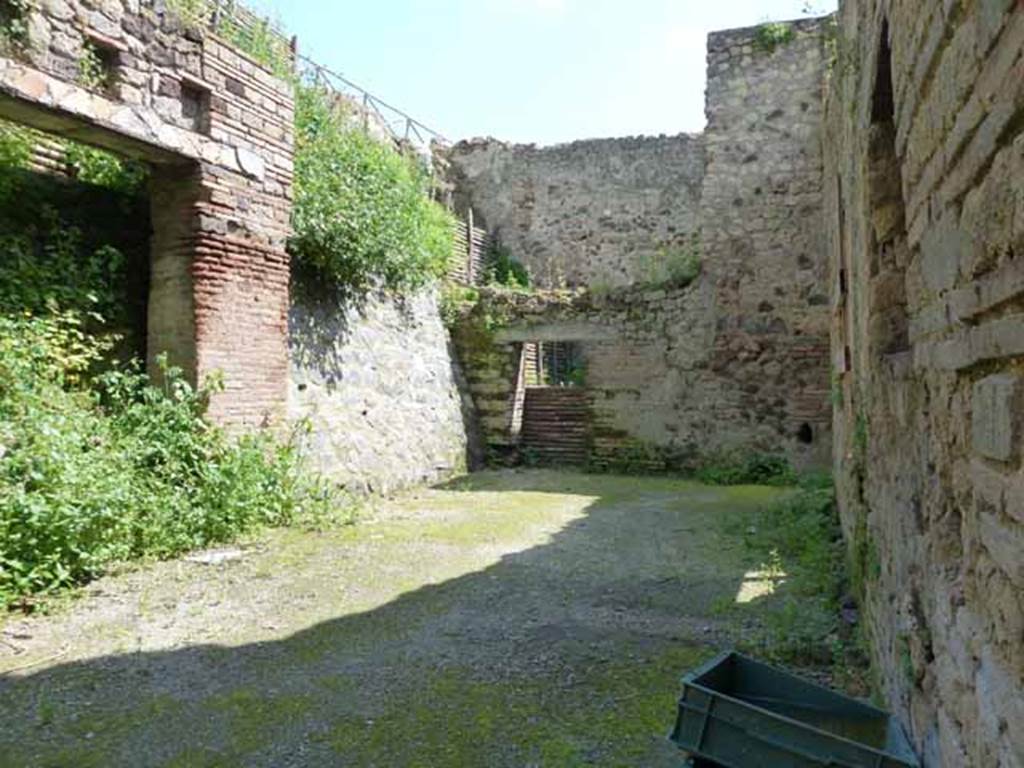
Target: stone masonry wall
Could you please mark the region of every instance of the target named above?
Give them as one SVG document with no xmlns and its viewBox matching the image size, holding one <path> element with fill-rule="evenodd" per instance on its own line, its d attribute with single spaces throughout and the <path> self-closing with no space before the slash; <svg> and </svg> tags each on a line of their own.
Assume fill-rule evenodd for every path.
<svg viewBox="0 0 1024 768">
<path fill-rule="evenodd" d="M 287 374 L 286 314 L 288 303 L 288 259 L 284 248 L 289 229 L 292 171 L 292 102 L 290 87 L 240 52 L 198 29 L 187 29 L 160 3 L 131 0 L 49 0 L 29 5 L 27 42 L 22 49 L 6 46 L 0 59 L 0 117 L 143 160 L 152 165 L 153 236 L 147 348 L 152 366 L 157 355 L 165 351 L 197 381 L 218 370 L 224 373 L 226 389 L 211 401 L 210 415 L 223 423 L 254 426 L 284 417 Z M 111 76 L 107 85 L 82 82 L 79 63 L 88 44 L 110 64 Z"/>
<path fill-rule="evenodd" d="M 770 50 L 761 44 L 759 27 L 712 33 L 708 42 L 707 128 L 704 137 L 707 165 L 701 202 L 703 261 L 714 333 L 704 354 L 717 380 L 704 396 L 709 424 L 740 425 L 736 440 L 749 423 L 771 423 L 781 445 L 793 450 L 804 424 L 811 427 L 810 437 L 818 460 L 827 460 L 830 439 L 828 282 L 822 213 L 822 100 L 826 56 L 825 21 L 812 19 L 791 23 L 792 37 Z"/>
<path fill-rule="evenodd" d="M 828 106 L 827 213 L 831 230 L 832 340 L 843 405 L 835 412 L 835 453 L 842 519 L 865 600 L 865 613 L 886 699 L 908 724 L 927 766 L 1024 766 L 1024 474 L 1021 467 L 1021 397 L 1024 369 L 1024 6 L 1015 0 L 889 2 L 885 0 L 841 3 L 837 54 Z"/>
<path fill-rule="evenodd" d="M 311 430 L 306 441 L 307 452 L 326 474 L 354 492 L 388 493 L 403 487 L 445 479 L 479 463 L 473 403 L 461 394 L 464 384 L 439 312 L 437 291 L 429 290 L 404 299 L 375 294 L 358 303 L 309 297 L 300 286 L 296 288 L 290 315 L 291 362 L 289 416 L 292 421 L 308 419 Z"/>
<path fill-rule="evenodd" d="M 792 37 L 772 50 L 760 45 L 758 27 L 717 33 L 709 37 L 708 131 L 702 136 L 586 142 L 546 149 L 477 141 L 458 145 L 452 152 L 457 198 L 483 216 L 486 224 L 546 285 L 612 283 L 627 290 L 600 290 L 568 307 L 513 307 L 527 314 L 508 320 L 516 329 L 545 323 L 551 340 L 574 340 L 578 325 L 601 329 L 602 341 L 588 343 L 588 383 L 604 393 L 595 396 L 595 449 L 609 451 L 640 442 L 684 454 L 698 444 L 704 452 L 729 448 L 785 452 L 800 466 L 828 464 L 831 447 L 828 285 L 822 209 L 822 102 L 826 54 L 826 22 L 812 19 L 791 24 Z M 658 243 L 685 244 L 697 232 L 703 273 L 689 290 L 652 285 L 643 271 Z M 480 381 L 473 360 L 466 361 L 467 375 L 486 391 L 477 390 L 484 428 L 507 429 L 506 391 L 496 380 Z M 504 349 L 496 360 L 485 355 L 482 365 L 501 363 L 483 376 L 504 378 L 515 370 L 514 350 Z"/>
<path fill-rule="evenodd" d="M 580 351 L 585 371 L 584 386 L 590 401 L 591 433 L 590 460 L 594 465 L 647 464 L 653 469 L 694 466 L 701 458 L 734 450 L 786 453 L 796 466 L 819 466 L 829 458 L 828 442 L 807 444 L 789 438 L 791 427 L 783 410 L 738 410 L 730 414 L 717 407 L 726 392 L 738 384 L 711 364 L 715 330 L 710 321 L 711 284 L 702 280 L 687 288 L 663 289 L 632 288 L 596 295 L 583 291 L 526 294 L 484 290 L 476 307 L 462 318 L 453 335 L 479 415 L 484 440 L 493 455 L 504 455 L 516 447 L 513 420 L 523 342 L 573 341 Z M 797 373 L 784 376 L 780 359 L 748 359 L 743 373 L 780 403 L 788 402 Z M 809 421 L 813 430 L 827 432 L 824 414 Z M 801 340 L 797 339 L 782 353 L 796 359 Z"/>
<path fill-rule="evenodd" d="M 698 231 L 699 202 L 704 163 L 702 139 L 697 136 L 681 136 L 578 141 L 570 144 L 541 148 L 531 145 L 510 145 L 492 140 L 477 140 L 459 143 L 449 151 L 448 159 L 455 182 L 455 203 L 461 209 L 472 206 L 477 224 L 486 228 L 518 259 L 527 266 L 536 284 L 548 288 L 591 285 L 620 286 L 643 281 L 665 249 L 691 249 Z"/>
</svg>

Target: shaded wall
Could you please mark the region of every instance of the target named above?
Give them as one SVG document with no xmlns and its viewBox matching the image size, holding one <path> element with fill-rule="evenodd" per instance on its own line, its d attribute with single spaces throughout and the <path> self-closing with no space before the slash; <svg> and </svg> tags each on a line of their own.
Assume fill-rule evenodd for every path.
<svg viewBox="0 0 1024 768">
<path fill-rule="evenodd" d="M 289 416 L 292 421 L 308 419 L 311 430 L 305 442 L 309 455 L 328 476 L 355 492 L 389 492 L 403 487 L 445 479 L 474 465 L 479 459 L 475 451 L 475 416 L 471 403 L 460 394 L 461 373 L 450 349 L 448 334 L 439 314 L 437 291 L 429 290 L 403 299 L 375 293 L 358 302 L 310 296 L 300 285 L 295 287 L 289 318 L 289 344 L 291 353 Z"/>
<path fill-rule="evenodd" d="M 925 0 L 912 4 L 865 0 L 842 3 L 828 112 L 828 208 L 833 299 L 832 342 L 842 404 L 835 412 L 835 457 L 843 523 L 866 604 L 865 614 L 886 699 L 909 725 L 928 766 L 1024 766 L 1024 478 L 1021 467 L 1021 393 L 1024 386 L 1024 269 L 1024 8 L 1010 0 L 968 4 Z"/>
<path fill-rule="evenodd" d="M 583 386 L 588 396 L 590 419 L 589 463 L 595 466 L 643 465 L 651 469 L 691 468 L 710 455 L 730 451 L 783 452 L 799 467 L 822 466 L 831 450 L 827 441 L 805 443 L 791 437 L 784 405 L 792 400 L 793 372 L 785 372 L 778 361 L 748 355 L 742 358 L 740 381 L 735 370 L 724 371 L 713 365 L 714 326 L 711 322 L 711 284 L 705 279 L 688 287 L 663 290 L 628 288 L 597 296 L 587 292 L 547 292 L 530 294 L 483 290 L 479 303 L 462 317 L 453 335 L 479 415 L 484 439 L 495 457 L 515 451 L 519 439 L 514 427 L 523 343 L 573 341 L 584 367 Z M 726 409 L 728 394 L 737 387 L 754 389 L 780 405 L 778 410 Z M 801 339 L 793 339 L 784 351 L 795 357 L 800 354 Z M 809 422 L 813 431 L 823 430 L 827 411 Z"/>
</svg>

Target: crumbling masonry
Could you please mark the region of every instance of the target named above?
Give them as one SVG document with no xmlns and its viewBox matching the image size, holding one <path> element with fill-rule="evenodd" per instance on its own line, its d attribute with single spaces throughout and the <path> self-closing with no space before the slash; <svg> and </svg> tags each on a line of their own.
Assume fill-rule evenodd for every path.
<svg viewBox="0 0 1024 768">
<path fill-rule="evenodd" d="M 197 379 L 222 370 L 227 387 L 211 404 L 214 419 L 242 427 L 308 416 L 314 423 L 314 455 L 343 481 L 376 490 L 443 476 L 461 467 L 477 426 L 491 448 L 513 449 L 525 343 L 570 341 L 586 361 L 585 399 L 592 457 L 600 462 L 639 445 L 669 454 L 736 447 L 781 451 L 803 467 L 833 462 L 845 533 L 885 698 L 907 724 L 927 766 L 1024 766 L 1024 421 L 1024 6 L 1017 0 L 845 0 L 836 18 L 800 22 L 768 41 L 757 27 L 710 35 L 706 130 L 704 135 L 593 141 L 542 149 L 473 140 L 449 151 L 454 197 L 531 269 L 543 288 L 578 287 L 575 293 L 483 297 L 500 328 L 456 328 L 461 362 L 452 356 L 433 292 L 404 305 L 376 296 L 363 310 L 309 306 L 290 298 L 288 257 L 293 111 L 288 85 L 214 36 L 185 28 L 157 2 L 48 0 L 30 6 L 26 50 L 0 60 L 0 116 L 141 159 L 152 166 L 153 233 L 147 346 L 152 363 L 163 352 Z M 692 282 L 651 281 L 659 258 L 698 248 L 703 267 Z M 102 90 L 80 85 L 77 60 L 88 42 L 116 74 Z M 403 448 L 409 434 L 433 435 Z"/>
</svg>

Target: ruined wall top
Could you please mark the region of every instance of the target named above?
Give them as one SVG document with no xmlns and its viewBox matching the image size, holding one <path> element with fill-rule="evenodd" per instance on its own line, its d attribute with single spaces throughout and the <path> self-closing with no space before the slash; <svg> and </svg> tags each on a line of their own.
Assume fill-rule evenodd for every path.
<svg viewBox="0 0 1024 768">
<path fill-rule="evenodd" d="M 448 152 L 455 184 L 455 205 L 463 210 L 471 206 L 476 216 L 516 258 L 525 263 L 539 286 L 550 287 L 590 285 L 620 286 L 645 281 L 663 252 L 694 247 L 698 226 L 697 214 L 704 166 L 703 142 L 699 135 L 684 135 L 587 140 L 547 147 L 508 144 L 491 139 L 476 139 L 457 144 Z"/>
</svg>

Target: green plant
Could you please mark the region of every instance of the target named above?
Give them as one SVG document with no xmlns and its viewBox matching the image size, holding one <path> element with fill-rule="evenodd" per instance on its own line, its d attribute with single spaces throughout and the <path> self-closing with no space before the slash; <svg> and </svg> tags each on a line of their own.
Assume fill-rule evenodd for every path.
<svg viewBox="0 0 1024 768">
<path fill-rule="evenodd" d="M 29 42 L 28 13 L 31 7 L 30 0 L 5 0 L 0 3 L 0 54 L 16 54 L 21 53 Z"/>
<path fill-rule="evenodd" d="M 753 514 L 732 523 L 728 530 L 731 535 L 742 535 L 745 546 L 759 564 L 758 571 L 775 574 L 781 586 L 764 618 L 764 636 L 757 639 L 766 655 L 783 661 L 840 662 L 834 647 L 838 625 L 839 602 L 846 585 L 842 540 L 833 490 L 830 486 L 798 489 Z"/>
<path fill-rule="evenodd" d="M 701 460 L 695 474 L 696 478 L 701 482 L 710 485 L 740 485 L 744 484 L 778 486 L 790 486 L 798 484 L 798 476 L 784 456 L 756 452 L 736 451 L 727 451 L 714 454 L 709 454 Z"/>
<path fill-rule="evenodd" d="M 78 82 L 88 89 L 101 92 L 107 90 L 113 83 L 113 67 L 102 49 L 93 42 L 86 40 L 83 44 L 78 63 Z"/>
<path fill-rule="evenodd" d="M 505 246 L 495 245 L 491 249 L 487 257 L 487 267 L 485 273 L 485 282 L 490 285 L 524 289 L 530 288 L 531 282 L 527 268 L 519 261 L 513 257 Z"/>
<path fill-rule="evenodd" d="M 65 160 L 74 175 L 79 181 L 106 187 L 114 191 L 127 195 L 135 195 L 141 192 L 148 178 L 148 169 L 140 163 L 122 159 L 109 152 L 75 142 L 64 142 Z"/>
<path fill-rule="evenodd" d="M 430 181 L 425 169 L 418 162 L 387 147 L 350 122 L 336 97 L 316 85 L 300 85 L 296 91 L 296 131 L 294 232 L 289 248 L 295 257 L 353 291 L 363 291 L 378 283 L 395 290 L 416 288 L 444 274 L 452 250 L 454 223 L 450 213 L 429 198 Z"/>
<path fill-rule="evenodd" d="M 688 242 L 682 245 L 663 246 L 658 248 L 653 255 L 647 255 L 640 260 L 640 278 L 643 283 L 652 287 L 663 286 L 677 288 L 686 287 L 699 277 L 702 267 L 700 237 L 695 235 L 690 237 Z"/>
<path fill-rule="evenodd" d="M 113 370 L 93 379 L 90 372 L 106 351 L 108 341 L 86 334 L 80 315 L 72 313 L 0 317 L 0 606 L 31 594 L 44 593 L 100 575 L 111 563 L 141 556 L 165 556 L 227 539 L 260 526 L 324 520 L 340 507 L 325 482 L 304 470 L 294 441 L 279 441 L 267 432 L 232 440 L 202 419 L 209 389 L 193 389 L 176 369 L 164 366 L 164 384 L 155 388 L 137 366 Z"/>
<path fill-rule="evenodd" d="M 479 301 L 480 295 L 477 289 L 452 283 L 446 283 L 442 288 L 439 307 L 441 318 L 446 327 L 451 328 L 455 326 L 463 316 L 467 312 Z"/>
<path fill-rule="evenodd" d="M 778 22 L 767 22 L 759 26 L 755 35 L 755 43 L 759 49 L 769 54 L 775 52 L 778 48 L 791 42 L 795 36 L 794 27 L 790 24 Z"/>
</svg>

